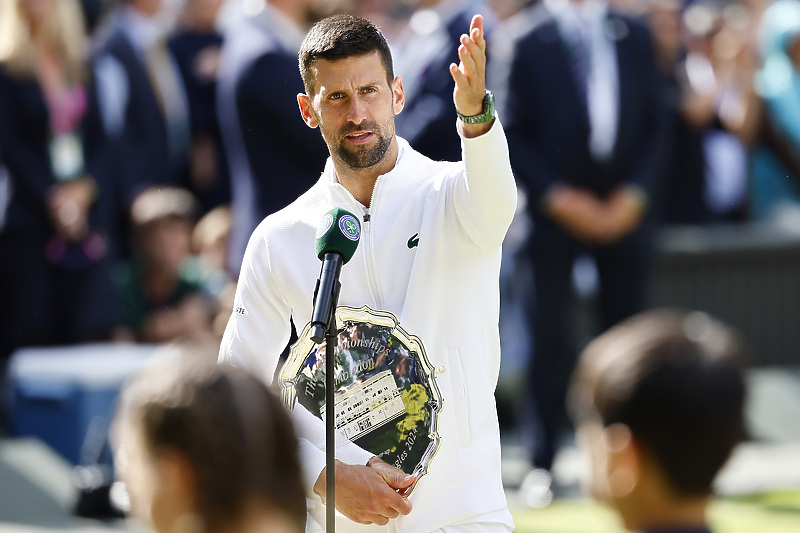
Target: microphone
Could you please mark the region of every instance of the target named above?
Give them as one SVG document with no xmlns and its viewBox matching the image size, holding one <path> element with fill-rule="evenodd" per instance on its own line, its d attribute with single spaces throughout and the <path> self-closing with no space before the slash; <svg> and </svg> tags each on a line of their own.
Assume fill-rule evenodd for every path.
<svg viewBox="0 0 800 533">
<path fill-rule="evenodd" d="M 339 277 L 342 265 L 347 263 L 355 253 L 360 238 L 361 228 L 359 220 L 356 216 L 344 209 L 336 207 L 325 214 L 316 232 L 316 253 L 322 264 L 314 295 L 314 305 L 311 322 L 311 339 L 318 344 L 322 343 L 338 301 L 340 286 Z"/>
</svg>

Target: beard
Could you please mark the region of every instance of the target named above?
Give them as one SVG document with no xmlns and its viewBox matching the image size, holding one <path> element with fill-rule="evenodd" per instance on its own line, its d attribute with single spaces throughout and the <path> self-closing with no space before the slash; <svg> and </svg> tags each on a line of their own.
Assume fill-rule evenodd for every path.
<svg viewBox="0 0 800 533">
<path fill-rule="evenodd" d="M 345 131 L 341 131 L 336 142 L 331 144 L 332 151 L 346 164 L 352 168 L 360 169 L 370 167 L 380 162 L 386 154 L 390 146 L 392 137 L 392 132 L 378 126 L 378 124 L 373 122 L 366 122 L 360 125 L 351 127 Z M 376 142 L 366 145 L 356 145 L 353 149 L 346 147 L 347 142 L 345 138 L 349 133 L 359 130 L 367 130 L 372 132 L 376 138 Z"/>
</svg>

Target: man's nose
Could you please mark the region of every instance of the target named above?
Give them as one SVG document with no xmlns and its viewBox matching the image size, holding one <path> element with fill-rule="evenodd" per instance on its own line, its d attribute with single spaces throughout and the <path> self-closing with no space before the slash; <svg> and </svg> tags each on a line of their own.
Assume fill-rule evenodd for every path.
<svg viewBox="0 0 800 533">
<path fill-rule="evenodd" d="M 351 98 L 351 101 L 347 116 L 348 121 L 358 124 L 364 121 L 367 117 L 365 108 L 364 104 L 359 97 Z"/>
</svg>

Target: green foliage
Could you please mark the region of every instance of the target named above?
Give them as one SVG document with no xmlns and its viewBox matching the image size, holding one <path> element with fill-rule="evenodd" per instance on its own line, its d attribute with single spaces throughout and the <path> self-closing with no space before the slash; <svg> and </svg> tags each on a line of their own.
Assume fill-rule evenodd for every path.
<svg viewBox="0 0 800 533">
<path fill-rule="evenodd" d="M 412 429 L 416 427 L 421 426 L 425 418 L 426 403 L 428 400 L 428 395 L 424 386 L 420 384 L 409 384 L 406 389 L 401 391 L 401 396 L 407 413 L 405 418 L 398 424 L 398 428 L 403 435 L 407 434 Z"/>
</svg>

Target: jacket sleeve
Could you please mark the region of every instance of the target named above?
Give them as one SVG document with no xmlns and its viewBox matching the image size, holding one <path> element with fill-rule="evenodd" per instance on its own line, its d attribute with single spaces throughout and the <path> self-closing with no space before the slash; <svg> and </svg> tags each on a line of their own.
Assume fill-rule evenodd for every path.
<svg viewBox="0 0 800 533">
<path fill-rule="evenodd" d="M 487 133 L 474 138 L 462 138 L 462 149 L 465 172 L 465 179 L 458 183 L 455 196 L 455 207 L 458 218 L 467 235 L 480 249 L 487 250 L 497 248 L 501 245 L 516 210 L 517 191 L 510 163 L 508 145 L 500 120 L 496 117 L 495 122 Z"/>
<path fill-rule="evenodd" d="M 325 450 L 326 440 L 325 425 L 323 421 L 309 412 L 301 404 L 297 403 L 290 413 L 297 434 L 299 438 L 299 446 L 303 477 L 310 494 L 313 493 L 312 488 L 326 464 L 326 455 Z M 344 463 L 354 465 L 365 465 L 374 454 L 361 448 L 337 433 L 335 443 L 335 457 Z"/>
<path fill-rule="evenodd" d="M 234 302 L 234 308 L 225 330 L 219 352 L 219 362 L 242 368 L 262 379 L 266 384 L 271 384 L 279 361 L 279 356 L 289 339 L 291 331 L 290 320 L 291 311 L 288 303 L 283 297 L 272 268 L 267 238 L 257 229 L 252 235 L 247 247 L 239 277 Z"/>
</svg>

